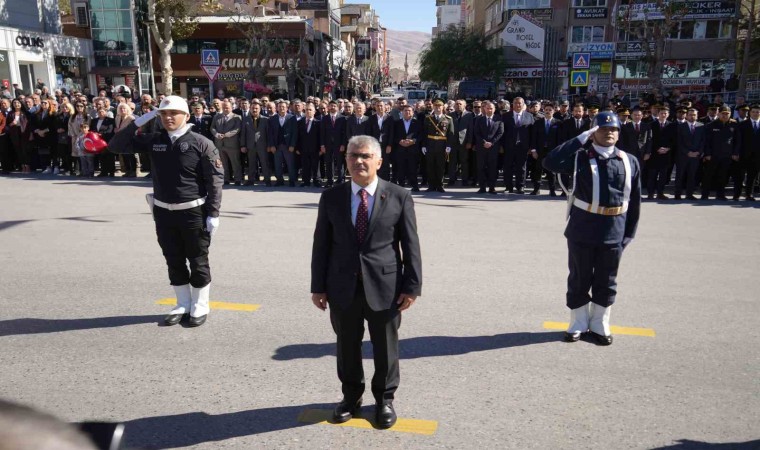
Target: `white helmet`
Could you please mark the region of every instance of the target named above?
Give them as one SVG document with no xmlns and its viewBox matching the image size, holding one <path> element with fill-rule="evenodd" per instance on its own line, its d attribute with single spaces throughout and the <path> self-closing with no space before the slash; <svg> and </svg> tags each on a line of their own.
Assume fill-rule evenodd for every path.
<svg viewBox="0 0 760 450">
<path fill-rule="evenodd" d="M 189 115 L 189 110 L 187 102 L 184 98 L 175 95 L 171 95 L 165 97 L 161 102 L 158 109 L 159 111 L 166 110 L 174 110 L 181 111 Z"/>
</svg>

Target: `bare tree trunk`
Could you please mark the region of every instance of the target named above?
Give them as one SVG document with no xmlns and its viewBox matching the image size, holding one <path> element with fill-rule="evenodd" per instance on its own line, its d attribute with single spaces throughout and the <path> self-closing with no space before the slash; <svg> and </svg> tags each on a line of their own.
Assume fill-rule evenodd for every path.
<svg viewBox="0 0 760 450">
<path fill-rule="evenodd" d="M 747 34 L 744 43 L 742 66 L 738 95 L 745 96 L 746 92 L 747 77 L 749 73 L 750 58 L 752 37 L 754 31 L 755 21 L 755 12 L 756 0 L 751 0 L 750 10 L 748 16 Z"/>
<path fill-rule="evenodd" d="M 173 40 L 171 34 L 171 23 L 172 19 L 170 11 L 163 11 L 163 17 L 164 23 L 161 31 L 155 22 L 150 24 L 150 29 L 155 42 L 159 50 L 159 61 L 161 68 L 163 91 L 166 95 L 171 95 L 173 91 L 173 70 L 171 66 L 171 55 L 170 51 L 173 45 Z M 149 17 L 155 16 L 155 0 L 149 0 Z"/>
</svg>

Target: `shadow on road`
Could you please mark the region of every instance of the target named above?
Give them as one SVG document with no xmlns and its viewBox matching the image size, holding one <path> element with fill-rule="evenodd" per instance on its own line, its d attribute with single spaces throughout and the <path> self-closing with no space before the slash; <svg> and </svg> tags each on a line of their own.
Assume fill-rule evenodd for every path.
<svg viewBox="0 0 760 450">
<path fill-rule="evenodd" d="M 128 448 L 161 449 L 187 447 L 209 442 L 217 442 L 233 438 L 253 435 L 305 426 L 310 424 L 297 422 L 298 414 L 307 409 L 322 409 L 331 408 L 335 405 L 319 404 L 266 408 L 214 415 L 201 412 L 143 418 L 125 422 L 125 440 Z"/>
<path fill-rule="evenodd" d="M 163 324 L 164 315 L 145 315 L 141 316 L 124 316 L 76 319 L 49 319 L 27 318 L 6 320 L 0 321 L 0 337 L 5 336 L 52 333 L 59 332 L 105 328 L 110 328 L 133 325 L 153 323 L 159 325 Z"/>
<path fill-rule="evenodd" d="M 507 333 L 490 336 L 466 336 L 462 337 L 448 336 L 430 336 L 409 338 L 400 340 L 400 359 L 461 355 L 469 353 L 561 341 L 563 333 L 559 332 L 517 332 L 515 333 Z M 334 356 L 336 352 L 336 343 L 324 343 L 322 344 L 297 344 L 279 347 L 271 359 L 283 361 L 297 359 L 318 358 L 326 356 Z M 366 341 L 363 346 L 363 358 L 368 359 L 372 358 L 371 345 Z"/>
<path fill-rule="evenodd" d="M 677 440 L 677 444 L 661 447 L 654 448 L 651 450 L 755 450 L 760 449 L 760 440 L 749 441 L 745 442 L 727 443 L 710 443 L 698 441 L 694 441 L 686 439 Z"/>
</svg>

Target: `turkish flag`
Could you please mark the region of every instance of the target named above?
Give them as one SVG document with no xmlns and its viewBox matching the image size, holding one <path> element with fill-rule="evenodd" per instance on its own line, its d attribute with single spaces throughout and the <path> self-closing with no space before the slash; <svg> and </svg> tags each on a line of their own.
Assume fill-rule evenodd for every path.
<svg viewBox="0 0 760 450">
<path fill-rule="evenodd" d="M 99 133 L 90 131 L 85 135 L 84 140 L 84 148 L 85 152 L 94 154 L 98 154 L 103 152 L 108 146 L 107 142 L 105 141 Z"/>
</svg>

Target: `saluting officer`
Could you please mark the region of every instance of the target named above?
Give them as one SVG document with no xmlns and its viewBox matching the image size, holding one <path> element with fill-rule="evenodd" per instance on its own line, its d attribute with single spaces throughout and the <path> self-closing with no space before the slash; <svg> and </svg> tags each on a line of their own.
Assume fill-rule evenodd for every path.
<svg viewBox="0 0 760 450">
<path fill-rule="evenodd" d="M 421 152 L 426 157 L 426 164 L 428 187 L 427 192 L 445 192 L 443 185 L 443 179 L 445 168 L 446 158 L 449 154 L 454 141 L 454 133 L 453 122 L 450 116 L 443 114 L 443 107 L 444 103 L 440 98 L 436 98 L 433 102 L 433 112 L 425 117 L 423 124 L 424 129 L 421 147 Z"/>
<path fill-rule="evenodd" d="M 565 341 L 572 342 L 579 340 L 582 334 L 590 330 L 590 336 L 599 345 L 611 345 L 612 341 L 609 322 L 611 306 L 616 298 L 616 279 L 620 260 L 624 249 L 634 238 L 638 224 L 641 198 L 640 191 L 640 168 L 637 158 L 624 152 L 616 147 L 620 130 L 619 120 L 614 113 L 606 111 L 595 115 L 594 127 L 565 142 L 550 152 L 542 164 L 546 169 L 559 174 L 574 174 L 572 190 L 568 191 L 568 220 L 565 232 L 569 253 L 569 274 L 566 301 L 571 313 L 570 325 L 565 335 Z"/>
<path fill-rule="evenodd" d="M 206 320 L 209 309 L 209 297 L 211 277 L 208 256 L 210 241 L 218 226 L 224 176 L 222 163 L 218 150 L 208 138 L 191 131 L 193 125 L 188 123 L 189 115 L 187 102 L 181 97 L 172 95 L 163 98 L 158 109 L 142 115 L 116 134 L 109 143 L 109 150 L 114 153 L 130 154 L 144 149 L 150 152 L 154 193 L 147 196 L 155 220 L 157 237 L 168 267 L 169 278 L 177 297 L 177 305 L 164 320 L 166 325 L 174 325 L 185 319 L 191 327 L 202 325 Z M 151 120 L 159 113 L 164 130 L 136 135 L 138 128 Z"/>
</svg>

